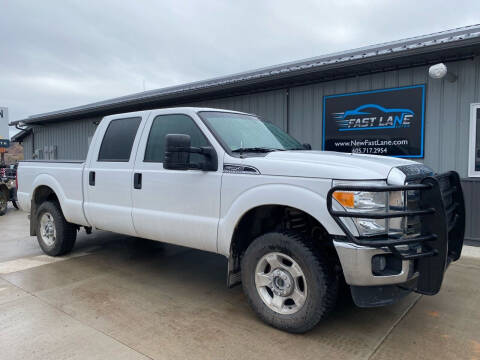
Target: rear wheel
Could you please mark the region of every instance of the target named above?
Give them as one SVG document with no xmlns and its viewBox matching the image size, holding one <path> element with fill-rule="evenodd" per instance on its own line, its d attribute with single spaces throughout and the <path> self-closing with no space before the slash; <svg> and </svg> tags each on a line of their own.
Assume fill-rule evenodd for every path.
<svg viewBox="0 0 480 360">
<path fill-rule="evenodd" d="M 40 246 L 45 253 L 51 256 L 58 256 L 63 255 L 71 251 L 75 243 L 77 231 L 76 226 L 66 221 L 58 204 L 53 202 L 45 202 L 39 206 L 37 213 L 37 238 Z"/>
<path fill-rule="evenodd" d="M 249 246 L 242 259 L 242 282 L 245 293 L 252 308 L 263 321 L 277 328 L 294 333 L 302 333 L 311 329 L 334 308 L 338 291 L 338 280 L 333 268 L 327 260 L 325 255 L 318 252 L 298 233 L 268 233 L 257 238 Z"/>
<path fill-rule="evenodd" d="M 8 196 L 5 191 L 0 190 L 0 216 L 5 215 L 6 211 L 7 213 L 8 200 Z"/>
</svg>

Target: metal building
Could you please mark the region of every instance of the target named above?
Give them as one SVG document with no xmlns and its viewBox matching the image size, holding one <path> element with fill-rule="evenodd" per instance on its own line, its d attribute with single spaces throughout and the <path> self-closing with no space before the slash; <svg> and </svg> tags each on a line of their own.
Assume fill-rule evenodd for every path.
<svg viewBox="0 0 480 360">
<path fill-rule="evenodd" d="M 10 123 L 24 129 L 11 140 L 23 142 L 25 159 L 85 159 L 90 139 L 102 117 L 110 114 L 172 106 L 204 106 L 238 110 L 257 114 L 282 128 L 303 142 L 311 144 L 313 149 L 322 149 L 324 132 L 324 100 L 332 95 L 423 85 L 424 93 L 424 121 L 422 145 L 423 156 L 416 158 L 439 172 L 455 168 L 460 174 L 465 193 L 467 208 L 467 238 L 480 241 L 480 222 L 477 214 L 480 209 L 480 161 L 477 168 L 472 162 L 480 159 L 480 120 L 476 126 L 476 104 L 480 102 L 480 24 L 428 35 L 342 52 L 189 84 L 149 91 L 72 108 L 32 116 Z M 429 72 L 430 65 L 444 63 L 448 69 L 448 76 L 436 79 Z"/>
</svg>

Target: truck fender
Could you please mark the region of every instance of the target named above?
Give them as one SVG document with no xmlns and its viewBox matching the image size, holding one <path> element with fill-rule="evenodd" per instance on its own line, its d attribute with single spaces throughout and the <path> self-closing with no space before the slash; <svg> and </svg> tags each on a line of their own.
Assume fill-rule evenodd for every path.
<svg viewBox="0 0 480 360">
<path fill-rule="evenodd" d="M 82 201 L 79 201 L 68 199 L 61 186 L 59 182 L 52 176 L 48 174 L 39 174 L 34 180 L 32 186 L 33 191 L 30 196 L 30 200 L 33 204 L 33 197 L 37 189 L 41 186 L 46 186 L 52 189 L 59 201 L 59 204 L 65 218 L 68 222 L 75 223 L 80 225 L 89 226 L 89 225 L 83 214 L 83 206 Z M 31 211 L 31 217 L 34 217 L 34 213 L 35 212 Z"/>
<path fill-rule="evenodd" d="M 219 226 L 217 248 L 218 253 L 230 257 L 231 243 L 235 228 L 243 216 L 251 209 L 264 205 L 281 205 L 296 208 L 310 215 L 318 221 L 326 230 L 330 235 L 345 235 L 327 211 L 326 200 L 323 196 L 310 190 L 300 186 L 283 184 L 267 184 L 254 187 L 244 192 L 234 200 L 224 216 L 220 218 Z"/>
<path fill-rule="evenodd" d="M 48 174 L 39 174 L 33 182 L 32 187 L 33 190 L 30 196 L 30 200 L 33 200 L 35 192 L 37 191 L 40 186 L 45 186 L 51 188 L 57 197 L 60 203 L 61 208 L 65 199 L 65 195 L 60 185 L 56 179 L 52 176 Z"/>
</svg>

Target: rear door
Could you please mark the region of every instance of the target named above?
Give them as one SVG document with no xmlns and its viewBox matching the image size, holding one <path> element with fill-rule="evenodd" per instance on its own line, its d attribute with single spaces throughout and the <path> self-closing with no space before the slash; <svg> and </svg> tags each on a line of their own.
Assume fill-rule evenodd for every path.
<svg viewBox="0 0 480 360">
<path fill-rule="evenodd" d="M 195 114 L 169 113 L 165 111 L 157 112 L 152 111 L 144 132 L 137 154 L 135 166 L 134 177 L 141 180 L 133 191 L 133 213 L 134 225 L 138 236 L 161 241 L 214 252 L 217 252 L 217 229 L 219 220 L 221 179 L 223 166 L 223 152 L 204 125 Z M 191 146 L 195 147 L 208 146 L 213 146 L 217 153 L 219 164 L 217 171 L 188 170 L 168 170 L 163 168 L 163 159 L 165 147 L 165 138 L 166 134 L 186 134 L 191 136 Z M 195 164 L 205 160 L 200 154 L 191 154 L 190 162 Z"/>
<path fill-rule="evenodd" d="M 136 236 L 132 218 L 132 207 L 133 167 L 137 148 L 146 117 L 144 112 L 126 114 L 124 117 L 107 117 L 101 122 L 97 131 L 105 136 L 95 142 L 92 154 L 85 170 L 85 201 L 84 206 L 86 218 L 96 228 Z"/>
</svg>

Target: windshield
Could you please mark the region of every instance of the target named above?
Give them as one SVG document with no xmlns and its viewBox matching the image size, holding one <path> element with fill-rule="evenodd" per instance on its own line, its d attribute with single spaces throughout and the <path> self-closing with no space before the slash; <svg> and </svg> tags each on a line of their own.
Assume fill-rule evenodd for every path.
<svg viewBox="0 0 480 360">
<path fill-rule="evenodd" d="M 225 145 L 229 147 L 230 151 L 236 152 L 290 150 L 305 150 L 304 146 L 295 139 L 273 124 L 268 122 L 262 121 L 256 117 L 249 115 L 224 112 L 201 112 L 200 115 L 209 126 L 221 139 Z"/>
</svg>

